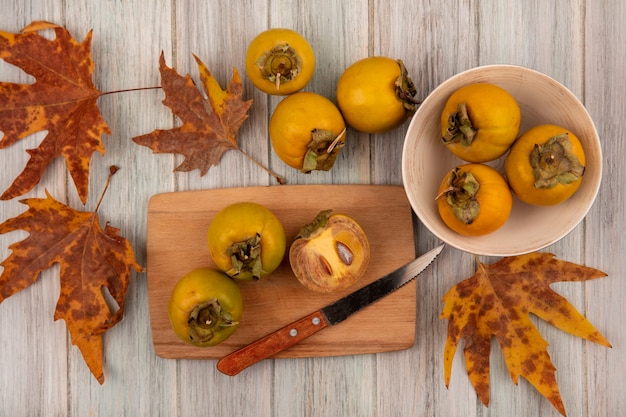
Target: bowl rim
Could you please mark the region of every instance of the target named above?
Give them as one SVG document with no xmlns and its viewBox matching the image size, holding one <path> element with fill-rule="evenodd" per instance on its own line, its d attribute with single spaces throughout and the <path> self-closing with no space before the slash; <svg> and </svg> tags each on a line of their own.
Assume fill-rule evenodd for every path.
<svg viewBox="0 0 626 417">
<path fill-rule="evenodd" d="M 438 238 L 447 244 L 460 250 L 477 255 L 490 256 L 510 256 L 521 255 L 540 250 L 561 240 L 575 229 L 585 218 L 596 200 L 602 180 L 603 166 L 602 147 L 596 126 L 585 106 L 577 96 L 561 83 L 544 73 L 524 66 L 512 64 L 488 64 L 474 67 L 464 70 L 448 78 L 436 86 L 424 99 L 413 116 L 405 133 L 401 162 L 403 186 L 408 199 L 414 213 L 423 225 Z M 486 71 L 491 71 L 495 69 L 512 72 L 532 74 L 555 86 L 575 104 L 583 112 L 590 124 L 590 130 L 594 134 L 589 138 L 597 149 L 599 157 L 595 164 L 599 174 L 594 182 L 588 185 L 590 197 L 582 210 L 578 215 L 578 219 L 560 233 L 538 242 L 534 245 L 516 250 L 504 250 L 497 248 L 484 249 L 467 243 L 464 236 L 458 235 L 461 239 L 450 239 L 438 231 L 436 225 L 419 213 L 413 200 L 413 195 L 406 186 L 409 169 L 407 140 L 419 122 L 420 110 L 427 108 L 431 101 L 441 99 L 433 94 L 452 84 L 458 83 L 458 79 Z"/>
</svg>

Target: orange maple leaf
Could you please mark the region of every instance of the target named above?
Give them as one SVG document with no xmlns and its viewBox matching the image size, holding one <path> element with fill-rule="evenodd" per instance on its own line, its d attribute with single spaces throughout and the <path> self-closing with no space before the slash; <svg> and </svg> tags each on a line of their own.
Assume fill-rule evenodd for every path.
<svg viewBox="0 0 626 417">
<path fill-rule="evenodd" d="M 284 179 L 266 168 L 241 149 L 238 144 L 236 136 L 242 124 L 248 117 L 248 112 L 254 100 L 243 100 L 243 86 L 237 70 L 233 67 L 233 76 L 224 91 L 202 61 L 194 55 L 199 71 L 201 83 L 208 100 L 204 98 L 189 74 L 184 77 L 166 65 L 163 53 L 161 53 L 160 60 L 161 86 L 165 93 L 164 104 L 183 122 L 182 126 L 166 130 L 156 130 L 150 133 L 132 138 L 137 144 L 151 148 L 154 153 L 170 153 L 183 155 L 185 160 L 174 170 L 186 172 L 198 169 L 203 177 L 212 166 L 216 166 L 225 152 L 229 150 L 237 150 L 275 177 L 279 183 L 284 183 Z"/>
<path fill-rule="evenodd" d="M 491 337 L 495 336 L 500 345 L 513 382 L 517 384 L 520 375 L 526 379 L 564 416 L 565 411 L 556 380 L 554 366 L 547 351 L 547 343 L 529 318 L 531 313 L 560 329 L 579 337 L 609 347 L 610 343 L 564 298 L 550 288 L 551 284 L 557 282 L 590 280 L 606 276 L 603 271 L 555 259 L 552 253 L 532 253 L 526 255 L 504 258 L 495 264 L 483 264 L 478 262 L 477 272 L 471 277 L 455 285 L 443 298 L 445 304 L 441 315 L 442 319 L 448 319 L 448 335 L 444 353 L 445 384 L 449 385 L 453 359 L 460 340 L 465 338 L 464 357 L 469 378 L 477 394 L 486 407 L 489 402 L 489 360 Z"/>
<path fill-rule="evenodd" d="M 39 21 L 29 24 L 19 35 L 0 31 L 0 58 L 22 69 L 37 80 L 32 84 L 19 84 L 0 82 L 0 130 L 5 134 L 0 141 L 0 148 L 5 148 L 35 132 L 44 131 L 48 132 L 38 147 L 27 151 L 30 155 L 30 159 L 22 172 L 0 198 L 6 200 L 24 194 L 37 185 L 50 162 L 58 156 L 63 156 L 81 200 L 85 204 L 88 193 L 89 165 L 92 154 L 97 151 L 104 155 L 105 150 L 101 140 L 102 135 L 111 133 L 96 104 L 97 98 L 102 95 L 94 86 L 91 79 L 94 66 L 90 53 L 91 31 L 81 44 L 73 39 L 67 30 L 52 23 Z M 56 35 L 54 40 L 48 40 L 35 32 L 45 29 L 53 29 Z"/>
<path fill-rule="evenodd" d="M 1 264 L 4 269 L 0 278 L 0 302 L 34 283 L 42 270 L 49 268 L 55 263 L 60 264 L 60 275 L 61 289 L 53 320 L 64 319 L 74 344 L 79 348 L 87 365 L 100 384 L 104 382 L 102 359 L 103 353 L 102 334 L 122 319 L 124 310 L 124 299 L 129 283 L 131 266 L 138 272 L 144 270 L 135 260 L 132 248 L 126 239 L 118 235 L 119 230 L 108 225 L 102 230 L 96 212 L 79 212 L 57 201 L 46 190 L 46 198 L 32 198 L 21 201 L 29 207 L 24 213 L 0 224 L 0 235 L 20 229 L 29 232 L 27 239 L 9 246 L 12 252 Z M 117 305 L 117 309 L 110 307 L 103 293 L 105 287 Z"/>
</svg>

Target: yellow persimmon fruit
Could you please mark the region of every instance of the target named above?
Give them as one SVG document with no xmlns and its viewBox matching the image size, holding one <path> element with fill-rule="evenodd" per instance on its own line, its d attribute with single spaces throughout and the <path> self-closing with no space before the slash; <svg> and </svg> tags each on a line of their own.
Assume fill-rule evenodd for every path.
<svg viewBox="0 0 626 417">
<path fill-rule="evenodd" d="M 521 119 L 521 112 L 518 104 L 514 97 L 503 88 L 492 84 L 484 83 L 474 83 L 462 87 L 457 90 L 448 98 L 441 115 L 441 133 L 443 143 L 453 154 L 467 162 L 485 162 L 494 160 L 504 155 L 518 136 Z"/>
<path fill-rule="evenodd" d="M 255 87 L 264 92 L 271 95 L 287 95 L 299 91 L 307 85 L 313 76 L 315 67 L 315 54 L 309 42 L 299 33 L 293 30 L 284 28 L 272 28 L 258 34 L 250 43 L 246 52 L 245 64 L 248 77 Z"/>
<path fill-rule="evenodd" d="M 512 194 L 505 179 L 496 169 L 483 164 L 473 163 L 459 166 L 448 172 L 441 183 L 437 199 L 438 211 L 444 223 L 451 229 L 460 234 L 467 236 L 479 236 L 491 233 L 502 227 L 509 218 L 512 208 Z"/>
<path fill-rule="evenodd" d="M 315 170 L 327 171 L 331 169 L 339 153 L 345 144 L 346 129 L 344 120 L 339 110 L 332 101 L 321 95 L 313 92 L 297 92 L 286 97 L 276 106 L 270 118 L 269 131 L 271 142 L 273 149 L 280 159 L 288 165 L 305 173 Z"/>
<path fill-rule="evenodd" d="M 338 81 L 336 96 L 338 105 L 348 125 L 358 131 L 369 133 L 380 133 L 389 131 L 399 126 L 415 113 L 418 102 L 414 97 L 416 93 L 415 87 L 402 61 L 382 56 L 374 56 L 362 59 L 352 64 L 343 72 Z"/>
<path fill-rule="evenodd" d="M 533 205 L 545 206 L 558 204 L 570 198 L 578 189 L 582 182 L 586 161 L 584 149 L 578 137 L 572 132 L 560 126 L 549 124 L 543 124 L 530 129 L 520 136 L 513 145 L 505 161 L 505 173 L 508 181 L 514 193 L 521 201 Z"/>
</svg>

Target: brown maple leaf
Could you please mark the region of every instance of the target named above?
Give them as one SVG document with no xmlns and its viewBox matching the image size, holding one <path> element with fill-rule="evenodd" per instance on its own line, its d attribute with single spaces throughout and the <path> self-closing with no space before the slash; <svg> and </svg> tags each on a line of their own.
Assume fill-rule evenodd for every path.
<svg viewBox="0 0 626 417">
<path fill-rule="evenodd" d="M 35 78 L 34 84 L 19 84 L 0 82 L 0 130 L 5 134 L 0 141 L 0 148 L 5 148 L 35 132 L 47 131 L 47 135 L 36 149 L 26 150 L 31 156 L 22 172 L 0 198 L 9 199 L 26 193 L 39 183 L 42 175 L 51 161 L 58 156 L 63 156 L 80 198 L 84 205 L 88 194 L 89 166 L 92 154 L 97 151 L 104 155 L 105 150 L 101 140 L 102 135 L 111 133 L 95 102 L 101 94 L 93 85 L 91 78 L 94 67 L 90 52 L 91 31 L 81 44 L 73 39 L 67 30 L 52 23 L 39 21 L 29 24 L 19 35 L 0 31 L 0 58 L 11 64 L 16 65 Z M 35 32 L 46 29 L 54 29 L 55 39 L 50 41 Z"/>
<path fill-rule="evenodd" d="M 574 335 L 608 347 L 610 343 L 564 298 L 550 288 L 551 284 L 557 282 L 590 280 L 606 276 L 603 271 L 555 259 L 552 253 L 532 253 L 526 255 L 504 258 L 495 264 L 483 264 L 479 262 L 476 273 L 471 277 L 455 285 L 443 298 L 445 304 L 441 315 L 442 319 L 448 319 L 448 335 L 444 353 L 445 384 L 449 385 L 453 359 L 460 340 L 465 338 L 464 357 L 469 378 L 477 394 L 486 407 L 489 402 L 489 360 L 491 337 L 495 336 L 500 345 L 513 382 L 517 384 L 520 375 L 526 379 L 564 416 L 565 411 L 556 380 L 554 366 L 547 351 L 548 345 L 530 319 L 530 312 L 556 327 Z"/>
<path fill-rule="evenodd" d="M 174 170 L 187 172 L 198 169 L 203 177 L 212 166 L 216 166 L 225 152 L 229 150 L 236 150 L 241 152 L 276 178 L 278 182 L 284 183 L 283 179 L 260 164 L 239 147 L 236 136 L 242 124 L 248 117 L 248 111 L 252 104 L 252 100 L 243 100 L 243 86 L 237 70 L 233 67 L 233 75 L 226 89 L 223 90 L 202 61 L 194 55 L 198 67 L 203 89 L 209 99 L 204 98 L 189 74 L 184 77 L 166 65 L 163 53 L 161 53 L 160 60 L 161 85 L 165 93 L 164 104 L 183 122 L 182 126 L 166 130 L 156 130 L 150 133 L 132 138 L 137 144 L 151 148 L 154 153 L 168 153 L 184 155 L 184 161 Z"/>
<path fill-rule="evenodd" d="M 129 283 L 131 266 L 138 272 L 144 270 L 135 260 L 132 248 L 128 241 L 118 234 L 119 230 L 107 224 L 103 230 L 100 225 L 96 213 L 77 211 L 57 201 L 46 190 L 46 198 L 32 198 L 21 201 L 29 207 L 24 213 L 0 224 L 0 235 L 20 229 L 30 233 L 27 238 L 10 246 L 12 252 L 1 264 L 4 269 L 0 278 L 0 302 L 34 283 L 42 270 L 49 268 L 55 263 L 60 264 L 60 275 L 61 289 L 53 320 L 64 319 L 74 344 L 78 347 L 91 372 L 101 385 L 104 381 L 102 359 L 103 353 L 102 334 L 122 319 L 124 310 L 124 299 Z M 118 306 L 110 307 L 103 292 L 105 287 Z"/>
</svg>

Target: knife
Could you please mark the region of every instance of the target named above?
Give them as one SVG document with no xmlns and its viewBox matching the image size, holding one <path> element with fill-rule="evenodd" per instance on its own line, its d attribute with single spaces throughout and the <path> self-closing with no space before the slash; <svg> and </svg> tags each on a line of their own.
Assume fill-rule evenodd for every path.
<svg viewBox="0 0 626 417">
<path fill-rule="evenodd" d="M 250 366 L 288 348 L 328 326 L 336 325 L 346 319 L 354 313 L 391 293 L 412 280 L 428 267 L 435 259 L 443 249 L 444 245 L 440 245 L 396 270 L 328 305 L 242 348 L 227 355 L 219 360 L 217 364 L 217 369 L 226 375 L 233 376 Z"/>
</svg>

